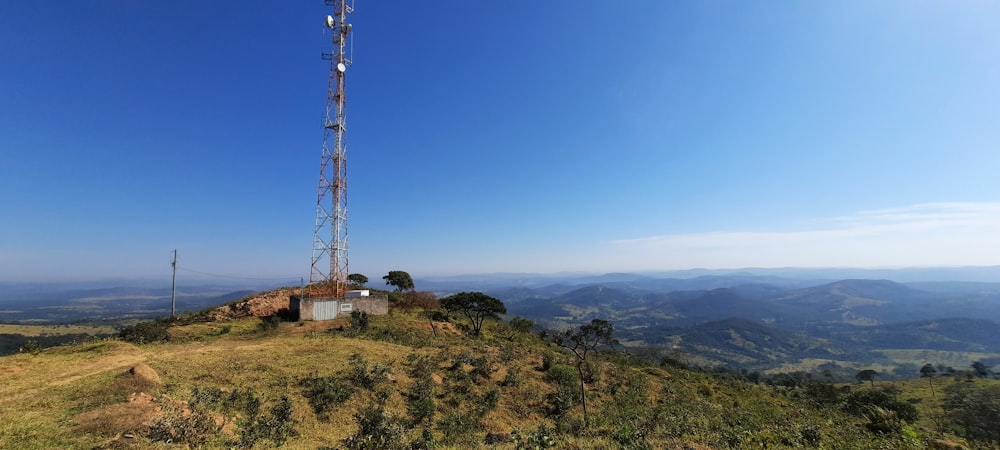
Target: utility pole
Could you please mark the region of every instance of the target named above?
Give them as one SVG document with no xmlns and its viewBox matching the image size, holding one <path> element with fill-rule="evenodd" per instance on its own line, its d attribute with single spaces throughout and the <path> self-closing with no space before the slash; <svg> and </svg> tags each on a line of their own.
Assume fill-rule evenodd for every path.
<svg viewBox="0 0 1000 450">
<path fill-rule="evenodd" d="M 175 317 L 175 309 L 176 287 L 176 281 L 177 259 L 177 250 L 175 249 L 173 253 L 172 269 L 173 269 L 172 285 L 171 298 L 171 318 Z"/>
</svg>

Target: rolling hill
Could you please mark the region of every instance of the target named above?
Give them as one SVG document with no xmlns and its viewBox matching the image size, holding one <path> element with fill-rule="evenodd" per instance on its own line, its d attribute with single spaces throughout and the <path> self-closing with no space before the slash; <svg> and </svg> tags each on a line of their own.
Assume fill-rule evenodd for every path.
<svg viewBox="0 0 1000 450">
<path fill-rule="evenodd" d="M 393 309 L 391 315 L 371 317 L 369 322 L 346 319 L 324 322 L 282 323 L 254 315 L 273 310 L 279 294 L 244 299 L 218 310 L 246 312 L 238 316 L 220 316 L 211 312 L 146 325 L 165 327 L 167 340 L 137 344 L 108 338 L 0 358 L 0 448 L 47 449 L 273 448 L 370 449 L 441 448 L 656 448 L 660 449 L 815 448 L 861 449 L 878 448 L 919 448 L 933 440 L 961 444 L 915 417 L 890 421 L 852 413 L 848 406 L 876 401 L 890 412 L 907 402 L 868 385 L 835 389 L 832 396 L 816 397 L 810 389 L 756 384 L 744 379 L 655 364 L 606 348 L 588 361 L 584 388 L 589 414 L 583 415 L 574 355 L 531 333 L 516 332 L 501 322 L 489 321 L 483 336 L 465 335 L 463 321 L 437 322 L 433 331 L 422 312 Z M 789 332 L 771 329 L 751 321 L 729 320 L 702 324 L 691 332 L 707 342 L 740 342 L 746 356 L 781 350 Z M 606 291 L 590 290 L 590 302 L 602 306 Z"/>
</svg>

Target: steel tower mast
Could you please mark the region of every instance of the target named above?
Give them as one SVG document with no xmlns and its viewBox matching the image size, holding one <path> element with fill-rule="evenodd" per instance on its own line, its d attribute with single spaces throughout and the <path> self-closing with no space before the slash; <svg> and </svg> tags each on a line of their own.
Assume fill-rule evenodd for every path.
<svg viewBox="0 0 1000 450">
<path fill-rule="evenodd" d="M 331 53 L 323 53 L 323 58 L 330 61 L 330 68 L 324 124 L 324 136 L 320 169 L 311 268 L 310 283 L 328 283 L 334 290 L 334 296 L 342 296 L 347 284 L 348 266 L 346 146 L 345 137 L 346 127 L 345 104 L 345 72 L 351 64 L 349 39 L 351 35 L 351 26 L 347 21 L 347 15 L 353 12 L 353 6 L 346 0 L 324 0 L 326 5 L 333 7 L 333 14 L 327 16 L 325 25 L 331 29 Z M 328 261 L 328 267 L 323 266 Z"/>
</svg>

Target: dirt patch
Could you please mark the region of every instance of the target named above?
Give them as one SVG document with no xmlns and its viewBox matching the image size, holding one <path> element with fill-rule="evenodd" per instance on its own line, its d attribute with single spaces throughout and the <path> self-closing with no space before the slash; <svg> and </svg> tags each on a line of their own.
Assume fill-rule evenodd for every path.
<svg viewBox="0 0 1000 450">
<path fill-rule="evenodd" d="M 130 396 L 128 402 L 115 404 L 78 414 L 75 418 L 78 424 L 78 429 L 84 432 L 105 435 L 114 435 L 122 433 L 132 433 L 141 434 L 146 432 L 151 424 L 163 414 L 155 398 L 146 393 L 136 393 Z"/>
<path fill-rule="evenodd" d="M 347 319 L 334 319 L 336 320 L 316 321 L 310 321 L 302 322 L 301 326 L 293 324 L 288 328 L 289 334 L 301 334 L 310 335 L 320 333 L 324 333 L 330 330 L 340 327 L 345 327 L 349 324 Z"/>
<path fill-rule="evenodd" d="M 6 367 L 4 368 L 0 368 L 0 376 L 4 376 L 13 375 L 20 373 L 24 371 L 24 368 L 20 367 Z"/>
<path fill-rule="evenodd" d="M 455 324 L 447 322 L 434 322 L 434 327 L 437 332 L 442 332 L 446 334 L 458 335 L 462 335 L 462 332 Z M 419 327 L 428 331 L 434 331 L 430 323 L 423 322 L 418 325 Z"/>
</svg>

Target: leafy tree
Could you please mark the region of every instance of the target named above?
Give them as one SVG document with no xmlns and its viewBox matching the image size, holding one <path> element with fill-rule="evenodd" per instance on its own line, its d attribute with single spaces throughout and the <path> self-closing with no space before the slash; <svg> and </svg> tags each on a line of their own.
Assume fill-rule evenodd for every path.
<svg viewBox="0 0 1000 450">
<path fill-rule="evenodd" d="M 870 369 L 867 369 L 860 371 L 856 374 L 856 378 L 861 384 L 865 381 L 869 381 L 873 387 L 874 385 L 874 379 L 878 376 L 878 372 L 874 370 Z"/>
<path fill-rule="evenodd" d="M 556 344 L 571 351 L 576 358 L 576 368 L 579 376 L 580 394 L 584 415 L 584 425 L 588 426 L 588 415 L 585 391 L 585 381 L 584 368 L 588 361 L 588 357 L 603 345 L 612 345 L 618 343 L 613 337 L 613 326 L 607 321 L 599 319 L 593 319 L 590 324 L 584 325 L 557 334 L 552 338 Z"/>
<path fill-rule="evenodd" d="M 932 378 L 937 374 L 937 370 L 932 364 L 928 363 L 920 368 L 921 377 L 927 378 L 931 388 L 932 392 L 932 396 L 936 396 L 933 385 Z"/>
<path fill-rule="evenodd" d="M 986 365 L 979 361 L 976 361 L 971 364 L 971 367 L 976 377 L 985 378 L 989 376 L 990 372 L 990 367 Z"/>
<path fill-rule="evenodd" d="M 364 286 L 369 280 L 367 276 L 359 273 L 356 273 L 347 275 L 347 280 L 352 283 L 360 286 Z"/>
<path fill-rule="evenodd" d="M 397 292 L 410 291 L 414 289 L 414 283 L 410 274 L 404 271 L 395 270 L 388 272 L 388 275 L 381 277 L 386 281 L 386 285 L 390 285 L 395 287 Z"/>
<path fill-rule="evenodd" d="M 465 315 L 471 322 L 473 335 L 480 335 L 484 321 L 488 318 L 498 318 L 498 314 L 505 314 L 507 310 L 504 304 L 500 300 L 480 292 L 463 292 L 445 297 L 440 300 L 442 306 L 447 310 Z"/>
</svg>

